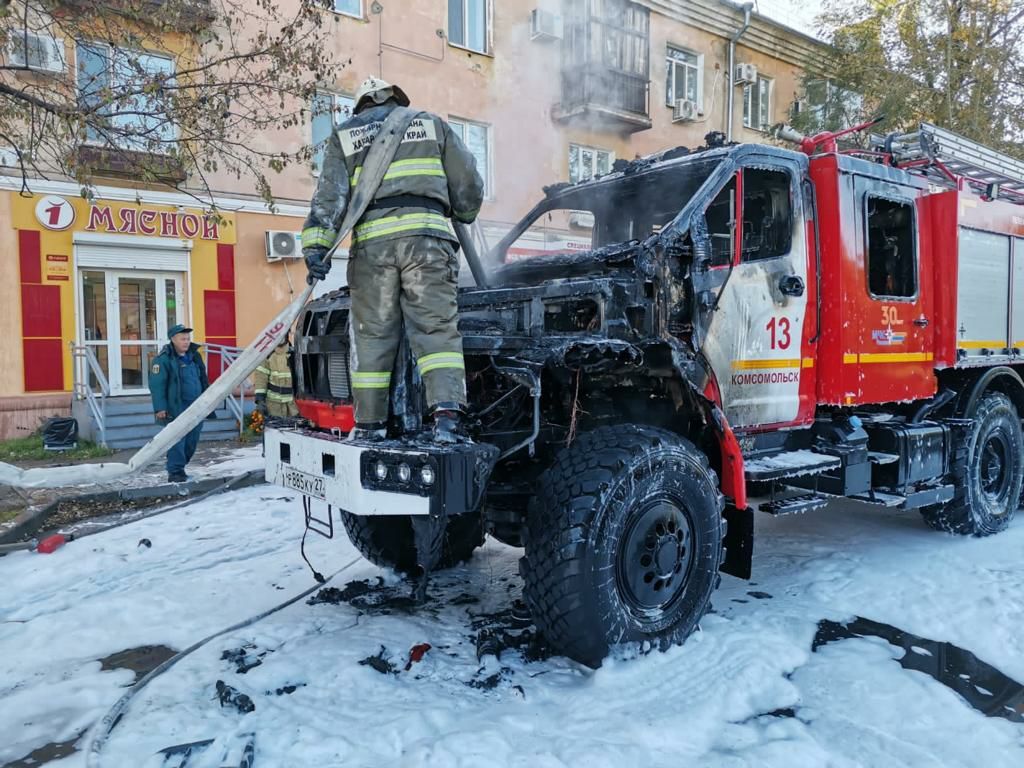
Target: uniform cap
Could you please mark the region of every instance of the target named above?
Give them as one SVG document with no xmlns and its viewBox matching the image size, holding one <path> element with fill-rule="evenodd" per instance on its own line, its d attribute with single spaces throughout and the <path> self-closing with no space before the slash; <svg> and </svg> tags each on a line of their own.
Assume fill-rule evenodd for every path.
<svg viewBox="0 0 1024 768">
<path fill-rule="evenodd" d="M 183 333 L 190 333 L 194 330 L 180 323 L 178 323 L 171 326 L 168 330 L 167 338 L 172 339 L 176 335 Z"/>
</svg>

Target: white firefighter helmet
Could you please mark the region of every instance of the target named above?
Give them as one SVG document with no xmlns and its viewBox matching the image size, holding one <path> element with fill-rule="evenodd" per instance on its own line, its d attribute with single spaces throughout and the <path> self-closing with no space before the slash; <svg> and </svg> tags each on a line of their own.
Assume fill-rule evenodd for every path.
<svg viewBox="0 0 1024 768">
<path fill-rule="evenodd" d="M 358 113 L 364 108 L 377 104 L 382 104 L 392 97 L 402 106 L 409 106 L 410 100 L 401 88 L 385 81 L 371 76 L 361 84 L 355 96 L 355 103 L 354 112 Z"/>
</svg>

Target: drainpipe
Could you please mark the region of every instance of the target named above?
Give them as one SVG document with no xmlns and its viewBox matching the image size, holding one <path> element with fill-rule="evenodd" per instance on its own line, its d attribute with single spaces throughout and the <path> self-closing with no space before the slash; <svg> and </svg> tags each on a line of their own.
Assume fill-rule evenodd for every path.
<svg viewBox="0 0 1024 768">
<path fill-rule="evenodd" d="M 728 71 L 726 81 L 728 90 L 727 97 L 727 108 L 725 132 L 727 142 L 732 141 L 734 104 L 735 98 L 734 76 L 735 66 L 735 45 L 750 26 L 751 14 L 753 3 L 748 2 L 740 7 L 744 14 L 744 19 L 742 25 L 729 40 L 728 55 Z"/>
</svg>

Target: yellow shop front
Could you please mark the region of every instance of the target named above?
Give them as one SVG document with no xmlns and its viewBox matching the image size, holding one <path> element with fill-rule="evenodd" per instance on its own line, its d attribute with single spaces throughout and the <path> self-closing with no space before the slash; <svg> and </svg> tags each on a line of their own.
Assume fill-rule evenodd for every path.
<svg viewBox="0 0 1024 768">
<path fill-rule="evenodd" d="M 235 259 L 236 228 L 233 215 L 207 216 L 202 210 L 173 205 L 158 205 L 99 199 L 91 201 L 60 194 L 30 195 L 4 191 L 0 212 L 10 225 L 0 236 L 0 247 L 4 252 L 0 285 L 0 356 L 6 362 L 0 371 L 0 438 L 16 436 L 36 427 L 41 416 L 68 410 L 75 381 L 86 381 L 98 389 L 102 382 L 110 397 L 147 394 L 150 362 L 166 342 L 167 330 L 177 322 L 193 328 L 198 341 L 232 346 L 236 344 Z"/>
</svg>

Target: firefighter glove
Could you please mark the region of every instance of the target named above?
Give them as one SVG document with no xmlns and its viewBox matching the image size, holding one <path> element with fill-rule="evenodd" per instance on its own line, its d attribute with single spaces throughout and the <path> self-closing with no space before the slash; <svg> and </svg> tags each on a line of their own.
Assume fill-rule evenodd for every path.
<svg viewBox="0 0 1024 768">
<path fill-rule="evenodd" d="M 307 267 L 308 272 L 307 277 L 307 282 L 311 284 L 318 280 L 324 280 L 330 269 L 330 262 L 325 258 L 328 252 L 328 248 L 318 247 L 311 247 L 303 250 L 303 254 Z"/>
<path fill-rule="evenodd" d="M 266 395 L 261 393 L 255 396 L 255 410 L 265 417 L 267 413 Z"/>
</svg>

